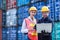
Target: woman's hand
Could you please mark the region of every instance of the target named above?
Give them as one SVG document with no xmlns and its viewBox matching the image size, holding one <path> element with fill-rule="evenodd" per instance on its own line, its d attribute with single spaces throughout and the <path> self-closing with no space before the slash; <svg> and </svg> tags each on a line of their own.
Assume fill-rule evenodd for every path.
<svg viewBox="0 0 60 40">
<path fill-rule="evenodd" d="M 27 31 L 30 31 L 34 32 L 36 30 L 34 29 L 30 29 Z"/>
</svg>

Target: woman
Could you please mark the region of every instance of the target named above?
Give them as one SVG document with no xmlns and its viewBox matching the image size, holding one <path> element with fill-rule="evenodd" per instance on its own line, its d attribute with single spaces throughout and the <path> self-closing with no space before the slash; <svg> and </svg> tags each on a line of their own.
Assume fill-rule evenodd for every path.
<svg viewBox="0 0 60 40">
<path fill-rule="evenodd" d="M 22 28 L 21 32 L 27 34 L 28 34 L 28 39 L 31 40 L 37 40 L 38 39 L 37 36 L 36 27 L 35 29 L 36 19 L 33 17 L 35 16 L 37 11 L 36 6 L 35 8 L 34 6 L 30 8 L 29 11 L 30 16 L 29 17 L 24 19 L 22 26 Z"/>
</svg>

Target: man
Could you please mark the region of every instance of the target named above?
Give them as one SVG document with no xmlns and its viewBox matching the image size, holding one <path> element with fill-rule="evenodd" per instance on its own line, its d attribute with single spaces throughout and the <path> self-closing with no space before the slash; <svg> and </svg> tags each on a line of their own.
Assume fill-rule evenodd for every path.
<svg viewBox="0 0 60 40">
<path fill-rule="evenodd" d="M 42 7 L 41 12 L 42 12 L 42 19 L 41 20 L 38 20 L 38 23 L 52 23 L 52 20 L 48 16 L 49 16 L 49 12 L 50 11 L 49 8 L 47 6 L 44 6 Z M 47 37 L 43 35 L 41 35 L 40 33 L 38 33 L 38 40 L 51 40 L 51 32 L 50 35 L 47 35 Z M 43 29 L 42 34 L 45 32 Z M 43 38 L 42 36 L 44 36 Z M 49 34 L 49 33 L 48 34 Z"/>
</svg>

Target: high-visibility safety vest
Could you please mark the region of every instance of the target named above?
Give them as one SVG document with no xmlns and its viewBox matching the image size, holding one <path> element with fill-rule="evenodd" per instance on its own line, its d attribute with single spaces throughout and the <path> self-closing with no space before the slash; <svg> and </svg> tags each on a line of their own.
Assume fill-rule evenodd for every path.
<svg viewBox="0 0 60 40">
<path fill-rule="evenodd" d="M 30 40 L 38 40 L 38 36 L 36 30 L 34 29 L 35 23 L 34 24 L 31 20 L 30 22 L 30 19 L 26 18 L 25 20 L 27 29 L 30 30 L 28 32 L 28 36 Z"/>
</svg>

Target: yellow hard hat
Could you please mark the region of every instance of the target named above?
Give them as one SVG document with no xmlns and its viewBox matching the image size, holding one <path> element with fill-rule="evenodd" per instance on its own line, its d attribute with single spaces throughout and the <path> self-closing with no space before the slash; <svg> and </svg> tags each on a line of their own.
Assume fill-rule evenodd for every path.
<svg viewBox="0 0 60 40">
<path fill-rule="evenodd" d="M 33 6 L 33 7 L 30 8 L 29 11 L 37 11 L 37 8 Z"/>
<path fill-rule="evenodd" d="M 43 6 L 41 10 L 41 12 L 48 12 L 49 10 L 50 9 L 46 6 Z"/>
</svg>

